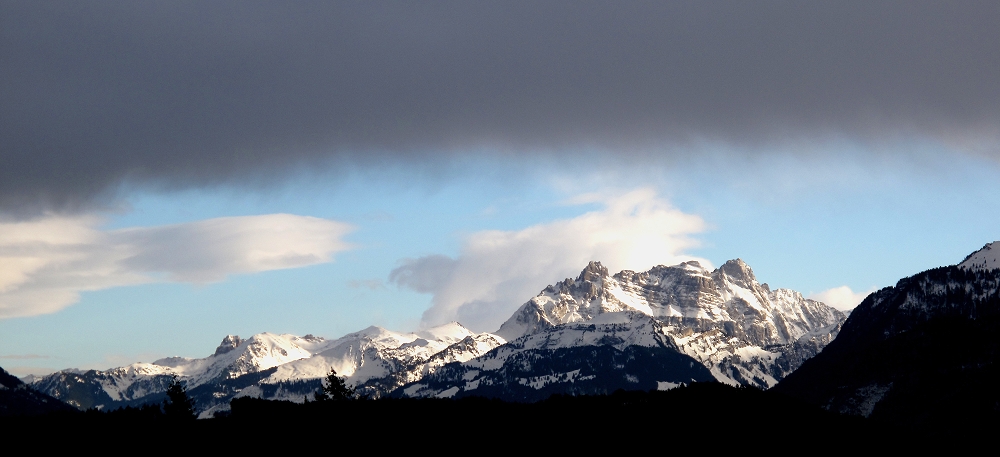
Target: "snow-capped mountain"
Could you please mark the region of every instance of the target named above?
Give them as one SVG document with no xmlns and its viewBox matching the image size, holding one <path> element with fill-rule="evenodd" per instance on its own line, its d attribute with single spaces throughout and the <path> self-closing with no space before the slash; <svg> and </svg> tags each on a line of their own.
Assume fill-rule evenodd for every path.
<svg viewBox="0 0 1000 457">
<path fill-rule="evenodd" d="M 769 285 L 758 283 L 750 267 L 738 258 L 711 272 L 695 261 L 670 267 L 658 266 L 641 273 L 625 270 L 613 276 L 598 262 L 592 262 L 575 280 L 569 279 L 546 289 L 519 309 L 496 333 L 508 339 L 537 332 L 559 324 L 584 321 L 606 312 L 634 310 L 650 316 L 665 325 L 665 331 L 682 351 L 705 364 L 719 381 L 731 384 L 749 384 L 767 388 L 799 365 L 792 359 L 812 357 L 811 348 L 824 346 L 835 336 L 846 315 L 819 302 L 806 299 L 799 293 L 788 289 L 770 290 Z M 803 350 L 811 353 L 795 355 Z"/>
<path fill-rule="evenodd" d="M 242 395 L 263 396 L 267 398 L 301 400 L 320 388 L 320 381 L 332 368 L 354 384 L 361 384 L 372 378 L 381 378 L 407 367 L 420 363 L 475 335 L 457 323 L 450 323 L 424 331 L 412 333 L 399 333 L 373 327 L 333 340 L 312 336 L 279 335 L 268 333 L 257 334 L 245 340 L 233 335 L 226 336 L 213 354 L 204 358 L 169 357 L 149 363 L 138 363 L 102 371 L 65 370 L 39 378 L 32 383 L 33 387 L 79 408 L 110 408 L 161 401 L 174 376 L 179 377 L 195 400 L 198 410 L 204 414 L 227 409 L 229 400 Z"/>
<path fill-rule="evenodd" d="M 955 266 L 934 268 L 900 280 L 894 287 L 888 287 L 871 294 L 853 311 L 834 342 L 777 386 L 778 390 L 838 412 L 880 418 L 899 423 L 930 426 L 933 421 L 953 421 L 987 419 L 1000 420 L 997 407 L 1000 397 L 995 388 L 998 371 L 997 362 L 1000 344 L 996 337 L 1000 332 L 1000 269 L 993 268 L 1000 244 L 990 243 Z"/>
<path fill-rule="evenodd" d="M 530 384 L 537 389 L 580 376 L 599 376 L 595 373 L 581 374 L 570 365 L 564 373 L 534 373 L 524 369 L 526 359 L 538 359 L 537 352 L 542 351 L 552 358 L 552 351 L 571 348 L 609 346 L 620 352 L 635 347 L 656 348 L 658 352 L 680 352 L 707 368 L 715 380 L 734 385 L 751 385 L 768 389 L 835 338 L 845 317 L 841 312 L 787 289 L 770 290 L 766 284 L 759 284 L 748 265 L 736 258 L 714 271 L 705 270 L 697 261 L 670 267 L 658 266 L 646 272 L 623 271 L 613 276 L 598 262 L 591 262 L 578 276 L 548 287 L 521 307 L 495 334 L 510 342 L 486 355 L 415 382 L 398 393 L 409 396 L 485 395 L 484 386 Z M 666 379 L 645 379 L 622 372 L 635 382 L 621 387 L 645 388 L 702 380 L 697 372 L 678 377 L 664 373 L 656 374 Z M 500 374 L 514 371 L 521 373 L 516 377 Z M 529 398 L 533 395 L 510 393 L 516 397 Z"/>
<path fill-rule="evenodd" d="M 688 382 L 714 380 L 734 385 L 772 386 L 836 337 L 845 315 L 788 289 L 773 290 L 757 281 L 749 267 L 738 258 L 711 272 L 695 262 L 655 267 L 645 272 L 623 271 L 612 276 L 599 262 L 592 262 L 577 276 L 548 287 L 519 308 L 496 332 L 476 334 L 456 322 L 415 333 L 398 333 L 374 326 L 333 340 L 311 336 L 257 334 L 245 340 L 233 335 L 226 336 L 212 355 L 198 359 L 173 357 L 101 371 L 66 370 L 35 380 L 34 387 L 81 408 L 110 407 L 160 401 L 174 375 L 182 379 L 204 416 L 227 408 L 230 399 L 246 395 L 300 401 L 317 390 L 332 367 L 363 395 L 438 396 L 482 395 L 524 400 L 539 399 L 553 393 L 592 393 L 623 389 L 666 388 Z"/>
<path fill-rule="evenodd" d="M 322 338 L 304 337 L 263 333 L 244 340 L 232 335 L 226 337 L 212 356 L 199 359 L 172 357 L 157 360 L 151 363 L 138 363 L 102 371 L 65 370 L 40 378 L 33 383 L 34 387 L 80 408 L 98 408 L 146 402 L 149 396 L 162 396 L 174 376 L 182 378 L 189 390 L 205 384 L 239 377 L 246 374 L 258 372 L 299 359 L 311 356 L 310 350 L 323 342 Z"/>
<path fill-rule="evenodd" d="M 975 270 L 985 270 L 1000 269 L 1000 240 L 992 243 L 987 244 L 982 248 L 966 257 L 962 262 L 957 265 L 961 268 Z"/>
<path fill-rule="evenodd" d="M 526 334 L 484 355 L 465 362 L 447 365 L 396 391 L 392 395 L 414 397 L 449 397 L 475 395 L 500 398 L 516 401 L 538 401 L 555 393 L 570 394 L 606 394 L 618 389 L 637 390 L 665 389 L 687 383 L 714 380 L 711 372 L 694 359 L 682 353 L 667 334 L 662 324 L 650 316 L 634 310 L 606 311 L 587 320 L 556 325 L 543 330 Z"/>
</svg>

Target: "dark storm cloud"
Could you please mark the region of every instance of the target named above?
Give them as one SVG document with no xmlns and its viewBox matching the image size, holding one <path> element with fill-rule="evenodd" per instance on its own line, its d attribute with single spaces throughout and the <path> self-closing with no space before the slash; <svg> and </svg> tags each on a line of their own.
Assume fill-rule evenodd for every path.
<svg viewBox="0 0 1000 457">
<path fill-rule="evenodd" d="M 626 150 L 703 138 L 740 144 L 766 144 L 788 136 L 845 135 L 866 138 L 916 130 L 942 136 L 997 127 L 1000 114 L 1000 8 L 996 2 L 706 2 L 314 2 L 75 2 L 1 2 L 0 9 L 0 210 L 13 211 L 42 207 L 68 210 L 107 196 L 122 182 L 171 187 L 258 182 L 299 167 L 371 167 L 430 163 L 470 147 L 515 151 L 568 151 L 577 145 Z"/>
</svg>

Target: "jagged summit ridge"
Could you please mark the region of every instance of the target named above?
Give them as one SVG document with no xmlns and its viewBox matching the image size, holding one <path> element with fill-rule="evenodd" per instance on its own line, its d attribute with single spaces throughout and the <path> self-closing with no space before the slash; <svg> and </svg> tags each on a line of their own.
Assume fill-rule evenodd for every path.
<svg viewBox="0 0 1000 457">
<path fill-rule="evenodd" d="M 716 271 L 724 273 L 733 281 L 745 286 L 749 286 L 757 282 L 756 278 L 751 268 L 741 259 L 737 258 L 726 262 Z"/>
<path fill-rule="evenodd" d="M 800 293 L 787 289 L 772 289 L 758 282 L 751 268 L 742 259 L 733 259 L 711 272 L 694 261 L 672 266 L 657 266 L 645 272 L 623 271 L 611 276 L 599 262 L 591 262 L 576 279 L 568 279 L 548 287 L 519 308 L 495 333 L 508 341 L 534 334 L 549 332 L 560 326 L 591 321 L 606 313 L 638 312 L 651 317 L 664 325 L 664 331 L 682 351 L 705 364 L 720 381 L 735 384 L 750 384 L 765 388 L 772 386 L 785 375 L 832 340 L 846 316 L 842 313 L 821 303 L 804 298 Z"/>
<path fill-rule="evenodd" d="M 609 270 L 598 261 L 590 261 L 586 267 L 581 272 L 576 281 L 595 281 L 607 277 L 609 274 Z"/>
<path fill-rule="evenodd" d="M 569 279 L 547 287 L 538 295 L 527 302 L 495 333 L 509 340 L 557 325 L 590 320 L 602 313 L 634 310 L 668 322 L 699 325 L 708 322 L 734 322 L 745 328 L 764 324 L 758 339 L 767 344 L 788 343 L 820 326 L 825 326 L 842 317 L 842 313 L 813 300 L 805 299 L 800 293 L 787 289 L 772 290 L 765 284 L 758 283 L 751 269 L 742 260 L 736 259 L 713 271 L 706 270 L 697 262 L 688 262 L 674 266 L 657 266 L 645 272 L 623 271 L 612 276 L 593 273 L 607 270 L 594 261 L 575 280 Z"/>
<path fill-rule="evenodd" d="M 222 341 L 215 351 L 214 355 L 218 356 L 226 353 L 231 351 L 236 348 L 241 344 L 243 340 L 239 336 L 235 335 L 227 335 Z"/>
<path fill-rule="evenodd" d="M 625 270 L 613 275 L 599 262 L 590 262 L 579 275 L 549 286 L 519 308 L 495 333 L 509 342 L 465 363 L 446 366 L 393 392 L 398 396 L 446 397 L 482 395 L 521 400 L 539 399 L 552 392 L 594 393 L 616 388 L 639 389 L 663 388 L 687 382 L 714 379 L 726 383 L 770 387 L 824 347 L 835 336 L 845 318 L 844 314 L 789 289 L 775 289 L 758 283 L 751 268 L 738 258 L 711 272 L 696 261 L 672 266 L 659 265 L 644 272 Z M 658 370 L 627 362 L 636 360 L 669 370 Z"/>
</svg>

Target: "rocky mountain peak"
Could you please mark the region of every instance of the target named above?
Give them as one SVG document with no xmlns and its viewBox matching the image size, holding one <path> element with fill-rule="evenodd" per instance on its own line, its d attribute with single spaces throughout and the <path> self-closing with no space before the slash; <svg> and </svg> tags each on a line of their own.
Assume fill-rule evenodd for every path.
<svg viewBox="0 0 1000 457">
<path fill-rule="evenodd" d="M 743 260 L 738 258 L 736 259 L 730 260 L 720 267 L 719 270 L 726 275 L 731 278 L 738 281 L 747 283 L 756 282 L 756 279 L 752 270 Z"/>
<path fill-rule="evenodd" d="M 577 280 L 580 281 L 592 281 L 608 277 L 609 273 L 608 269 L 598 261 L 591 261 L 582 271 Z"/>
<path fill-rule="evenodd" d="M 239 346 L 243 341 L 239 336 L 235 335 L 227 335 L 222 341 L 215 351 L 214 355 L 219 355 L 227 353 L 233 350 Z"/>
</svg>

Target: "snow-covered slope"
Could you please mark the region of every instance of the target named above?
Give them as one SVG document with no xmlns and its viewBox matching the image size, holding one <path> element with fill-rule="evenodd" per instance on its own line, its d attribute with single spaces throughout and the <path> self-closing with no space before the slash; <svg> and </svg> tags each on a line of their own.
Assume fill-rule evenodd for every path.
<svg viewBox="0 0 1000 457">
<path fill-rule="evenodd" d="M 623 271 L 613 276 L 598 262 L 591 262 L 576 279 L 569 279 L 547 288 L 520 308 L 496 333 L 505 339 L 513 340 L 522 336 L 547 332 L 566 324 L 588 322 L 605 314 L 633 311 L 648 315 L 664 325 L 664 332 L 682 352 L 695 358 L 705 365 L 719 381 L 731 384 L 749 384 L 764 388 L 770 387 L 833 339 L 846 315 L 817 301 L 805 299 L 800 293 L 786 289 L 770 290 L 767 284 L 758 283 L 751 269 L 739 258 L 713 271 L 706 270 L 696 261 L 673 266 L 657 266 L 646 272 Z"/>
<path fill-rule="evenodd" d="M 981 249 L 967 256 L 958 266 L 960 268 L 986 271 L 994 269 L 1000 269 L 1000 240 L 987 244 Z"/>
<path fill-rule="evenodd" d="M 328 374 L 331 367 L 364 395 L 379 396 L 384 392 L 416 379 L 447 363 L 462 362 L 483 354 L 505 342 L 491 334 L 476 334 L 457 323 L 453 322 L 423 331 L 411 333 L 397 333 L 374 326 L 330 342 L 310 358 L 296 361 L 281 366 L 261 382 L 272 383 L 321 378 Z"/>
<path fill-rule="evenodd" d="M 584 394 L 609 393 L 619 388 L 647 390 L 713 379 L 712 375 L 696 361 L 681 353 L 666 334 L 662 324 L 650 316 L 634 310 L 603 312 L 585 321 L 569 322 L 524 335 L 485 354 L 462 363 L 445 366 L 396 391 L 395 396 L 448 397 L 473 395 L 503 398 L 516 401 L 531 401 L 543 399 L 554 393 L 573 393 Z"/>
<path fill-rule="evenodd" d="M 269 333 L 261 333 L 244 340 L 234 335 L 229 335 L 225 338 L 212 356 L 199 359 L 176 357 L 165 358 L 153 362 L 151 366 L 162 367 L 185 379 L 189 389 L 205 383 L 220 379 L 229 379 L 283 365 L 290 362 L 311 357 L 313 353 L 324 348 L 326 341 L 322 338 L 309 335 L 303 337 L 287 334 L 277 335 Z"/>
<path fill-rule="evenodd" d="M 138 363 L 102 371 L 65 370 L 34 380 L 33 387 L 81 408 L 114 407 L 151 401 L 159 401 L 174 376 L 179 377 L 190 392 L 205 392 L 196 405 L 200 411 L 217 410 L 234 396 L 253 395 L 272 390 L 278 398 L 301 400 L 304 395 L 316 390 L 321 379 L 333 368 L 351 384 L 358 385 L 372 378 L 383 378 L 398 371 L 427 362 L 432 357 L 470 338 L 484 340 L 490 349 L 502 343 L 497 340 L 490 346 L 490 336 L 478 336 L 457 323 L 450 323 L 424 331 L 411 333 L 397 333 L 374 326 L 333 340 L 307 335 L 303 337 L 286 334 L 261 333 L 246 339 L 233 335 L 226 336 L 213 354 L 204 358 L 169 357 L 149 363 Z M 464 361 L 488 349 L 474 345 L 469 356 L 441 360 Z M 281 383 L 301 383 L 298 389 L 267 388 Z M 219 385 L 230 385 L 229 389 L 220 389 Z"/>
</svg>

